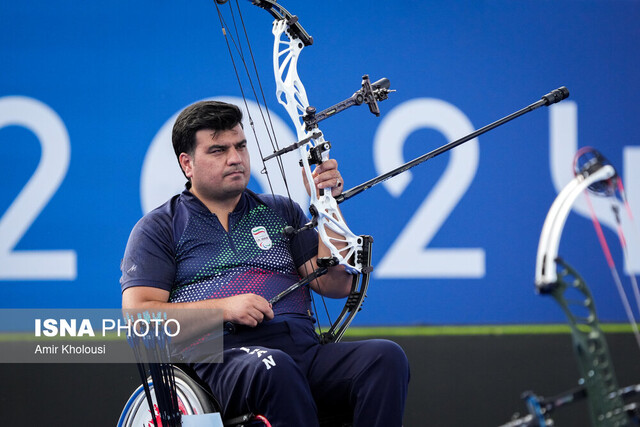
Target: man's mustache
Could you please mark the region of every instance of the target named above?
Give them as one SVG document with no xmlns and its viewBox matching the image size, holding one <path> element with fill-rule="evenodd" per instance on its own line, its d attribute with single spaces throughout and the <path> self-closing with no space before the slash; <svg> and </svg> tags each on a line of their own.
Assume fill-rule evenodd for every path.
<svg viewBox="0 0 640 427">
<path fill-rule="evenodd" d="M 241 167 L 235 167 L 225 172 L 224 176 L 239 172 L 244 174 L 245 170 L 245 168 L 240 166 Z"/>
</svg>

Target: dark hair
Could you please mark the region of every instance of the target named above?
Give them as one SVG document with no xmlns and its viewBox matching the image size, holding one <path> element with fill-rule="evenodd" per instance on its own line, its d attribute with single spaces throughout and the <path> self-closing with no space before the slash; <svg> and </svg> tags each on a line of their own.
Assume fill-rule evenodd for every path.
<svg viewBox="0 0 640 427">
<path fill-rule="evenodd" d="M 243 116 L 241 110 L 235 105 L 217 101 L 200 101 L 189 106 L 182 111 L 177 118 L 173 127 L 172 134 L 172 143 L 178 162 L 181 153 L 193 154 L 196 144 L 195 135 L 199 130 L 206 129 L 210 129 L 214 131 L 214 135 L 219 131 L 229 130 L 233 129 L 236 125 L 241 124 Z"/>
</svg>

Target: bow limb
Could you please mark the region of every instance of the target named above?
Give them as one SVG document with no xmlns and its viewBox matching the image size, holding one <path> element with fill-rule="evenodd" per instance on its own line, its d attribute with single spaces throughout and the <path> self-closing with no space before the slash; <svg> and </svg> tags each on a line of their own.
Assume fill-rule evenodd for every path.
<svg viewBox="0 0 640 427">
<path fill-rule="evenodd" d="M 297 63 L 301 52 L 305 45 L 300 39 L 287 36 L 286 32 L 288 25 L 285 20 L 275 20 L 273 24 L 272 32 L 274 36 L 273 59 L 274 76 L 276 81 L 276 95 L 279 102 L 286 110 L 294 124 L 297 134 L 298 139 L 302 140 L 308 136 L 304 128 L 304 124 L 301 118 L 309 104 L 305 88 L 300 79 L 297 70 Z"/>
<path fill-rule="evenodd" d="M 595 183 L 609 179 L 616 174 L 615 169 L 611 165 L 607 165 L 588 175 L 577 175 L 560 193 L 552 205 L 543 226 L 540 238 L 536 263 L 536 278 L 535 283 L 539 290 L 552 285 L 557 281 L 556 264 L 558 256 L 559 243 L 564 225 L 574 203 L 577 197 L 584 192 L 587 188 Z"/>
</svg>

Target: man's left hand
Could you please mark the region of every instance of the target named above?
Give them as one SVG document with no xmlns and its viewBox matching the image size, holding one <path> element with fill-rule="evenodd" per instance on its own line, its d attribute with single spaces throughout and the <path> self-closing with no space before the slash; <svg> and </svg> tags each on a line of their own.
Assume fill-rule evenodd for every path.
<svg viewBox="0 0 640 427">
<path fill-rule="evenodd" d="M 339 163 L 334 159 L 329 159 L 316 167 L 312 174 L 317 191 L 319 189 L 332 188 L 332 195 L 335 197 L 341 194 L 344 186 L 344 182 L 340 173 L 337 168 Z M 309 185 L 303 170 L 304 182 L 308 194 L 310 194 L 310 190 Z"/>
</svg>

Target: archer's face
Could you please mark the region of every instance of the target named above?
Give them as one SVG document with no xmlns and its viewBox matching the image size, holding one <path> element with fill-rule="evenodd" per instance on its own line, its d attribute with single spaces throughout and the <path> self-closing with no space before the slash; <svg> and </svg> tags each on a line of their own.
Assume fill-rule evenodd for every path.
<svg viewBox="0 0 640 427">
<path fill-rule="evenodd" d="M 214 131 L 206 129 L 198 131 L 195 136 L 196 140 L 196 145 L 193 155 L 182 153 L 181 158 L 181 163 L 187 177 L 191 179 L 193 193 L 202 198 L 212 201 L 221 201 L 231 199 L 241 194 L 247 186 L 250 176 L 250 159 L 245 136 L 242 127 L 238 124 L 232 130 L 220 131 L 214 136 Z"/>
</svg>

